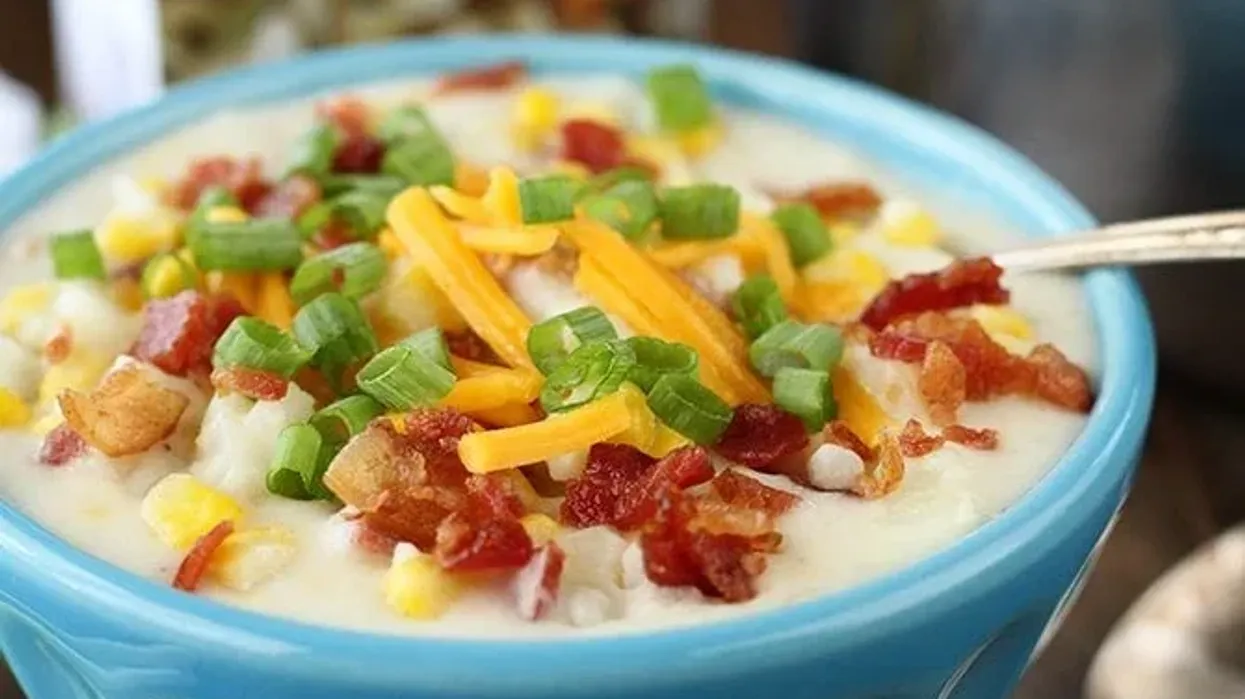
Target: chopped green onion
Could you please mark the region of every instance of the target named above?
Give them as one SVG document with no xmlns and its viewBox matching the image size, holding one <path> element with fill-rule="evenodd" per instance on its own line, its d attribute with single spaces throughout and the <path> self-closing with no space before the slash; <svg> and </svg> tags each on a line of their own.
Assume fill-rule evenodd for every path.
<svg viewBox="0 0 1245 699">
<path fill-rule="evenodd" d="M 290 283 L 289 289 L 293 300 L 301 306 L 323 293 L 336 291 L 349 298 L 358 300 L 378 288 L 387 270 L 387 260 L 383 252 L 372 243 L 358 242 L 342 246 L 307 259 L 299 266 Z"/>
<path fill-rule="evenodd" d="M 330 223 L 333 215 L 333 205 L 327 201 L 318 201 L 307 208 L 295 219 L 295 224 L 304 240 L 309 239 Z"/>
<path fill-rule="evenodd" d="M 619 340 L 598 340 L 581 346 L 570 354 L 548 377 L 540 394 L 540 403 L 547 413 L 554 413 L 573 409 L 615 392 L 627 379 L 635 365 L 635 353 L 626 342 Z"/>
<path fill-rule="evenodd" d="M 107 275 L 103 259 L 91 230 L 81 230 L 57 234 L 52 237 L 50 243 L 50 253 L 56 279 L 89 279 L 104 280 Z"/>
<path fill-rule="evenodd" d="M 311 359 L 311 352 L 301 346 L 289 335 L 278 328 L 256 317 L 242 316 L 234 319 L 216 343 L 213 356 L 213 366 L 217 368 L 235 366 L 240 366 L 276 374 L 288 379 Z"/>
<path fill-rule="evenodd" d="M 349 226 L 355 237 L 361 239 L 371 239 L 385 224 L 385 212 L 391 197 L 381 193 L 355 190 L 340 195 L 331 200 L 332 212 Z"/>
<path fill-rule="evenodd" d="M 299 344 L 313 353 L 312 364 L 325 370 L 330 380 L 335 380 L 339 371 L 352 363 L 368 358 L 377 352 L 378 344 L 374 333 L 362 312 L 354 301 L 335 291 L 319 295 L 299 310 L 293 319 L 293 333 Z"/>
<path fill-rule="evenodd" d="M 179 254 L 171 252 L 156 254 L 145 263 L 140 278 L 140 288 L 147 299 L 171 297 L 184 290 L 195 288 L 198 284 L 198 274 L 194 267 Z M 171 285 L 165 277 L 166 270 L 176 268 L 177 277 Z"/>
<path fill-rule="evenodd" d="M 663 192 L 660 204 L 663 237 L 678 240 L 711 239 L 729 237 L 738 230 L 740 209 L 740 196 L 733 187 L 714 184 L 699 184 L 682 187 L 669 188 Z"/>
<path fill-rule="evenodd" d="M 273 459 L 266 478 L 267 489 L 273 494 L 295 500 L 311 500 L 316 498 L 311 491 L 323 474 L 318 473 L 323 445 L 322 437 L 316 429 L 305 423 L 287 425 L 279 434 Z"/>
<path fill-rule="evenodd" d="M 775 373 L 773 383 L 774 401 L 778 406 L 800 418 L 809 432 L 819 431 L 827 422 L 836 416 L 837 408 L 831 388 L 829 371 L 789 367 L 784 367 Z"/>
<path fill-rule="evenodd" d="M 635 336 L 626 340 L 636 355 L 636 365 L 627 379 L 646 392 L 650 391 L 658 380 L 666 374 L 676 373 L 695 377 L 698 367 L 698 355 L 694 349 L 681 343 L 668 342 L 652 337 Z"/>
<path fill-rule="evenodd" d="M 658 203 L 656 194 L 652 184 L 646 181 L 626 181 L 615 185 L 602 194 L 591 197 L 584 202 L 584 211 L 586 215 L 605 224 L 629 239 L 638 239 L 658 216 Z"/>
<path fill-rule="evenodd" d="M 294 146 L 291 160 L 285 175 L 302 174 L 317 178 L 331 172 L 335 154 L 341 140 L 337 128 L 328 124 L 319 124 L 303 134 Z"/>
<path fill-rule="evenodd" d="M 520 181 L 518 187 L 523 220 L 524 224 L 552 223 L 567 220 L 574 216 L 574 203 L 582 185 L 566 175 L 550 175 L 541 177 L 527 178 Z"/>
<path fill-rule="evenodd" d="M 771 215 L 772 221 L 779 227 L 787 242 L 792 262 L 797 267 L 802 267 L 820 258 L 832 248 L 829 232 L 819 213 L 809 203 L 799 202 L 780 206 Z"/>
<path fill-rule="evenodd" d="M 645 168 L 634 166 L 621 166 L 593 176 L 588 181 L 581 194 L 587 194 L 603 192 L 621 183 L 634 181 L 652 183 L 653 179 L 652 173 Z"/>
<path fill-rule="evenodd" d="M 457 378 L 452 370 L 432 360 L 409 345 L 398 344 L 379 353 L 358 372 L 356 380 L 360 390 L 391 409 L 406 410 L 433 404 L 450 392 Z"/>
<path fill-rule="evenodd" d="M 303 238 L 297 226 L 287 219 L 263 218 L 236 222 L 203 222 L 190 242 L 196 266 L 201 270 L 268 271 L 292 269 L 302 261 Z"/>
<path fill-rule="evenodd" d="M 313 414 L 309 421 L 325 441 L 326 445 L 336 450 L 351 438 L 364 430 L 372 420 L 384 413 L 384 406 L 369 396 L 362 394 L 355 394 L 338 400 Z"/>
<path fill-rule="evenodd" d="M 696 68 L 689 64 L 677 64 L 656 68 L 649 72 L 647 80 L 648 91 L 653 104 L 658 123 L 663 130 L 681 132 L 693 130 L 710 124 L 713 119 L 712 104 L 707 90 Z"/>
<path fill-rule="evenodd" d="M 669 373 L 663 376 L 656 382 L 648 395 L 649 407 L 658 418 L 673 430 L 699 444 L 714 444 L 731 422 L 733 415 L 731 408 L 712 391 L 688 374 Z"/>
<path fill-rule="evenodd" d="M 320 182 L 323 194 L 328 199 L 350 191 L 363 191 L 382 195 L 391 198 L 403 190 L 407 186 L 405 181 L 399 177 L 384 175 L 341 174 L 336 173 L 325 176 Z"/>
<path fill-rule="evenodd" d="M 830 371 L 839 363 L 843 350 L 842 335 L 837 328 L 823 324 L 806 325 L 789 320 L 776 324 L 754 341 L 749 350 L 750 361 L 760 374 L 771 378 L 783 367 L 805 368 Z"/>
<path fill-rule="evenodd" d="M 735 292 L 732 297 L 732 306 L 735 317 L 745 331 L 749 338 L 754 340 L 775 325 L 787 319 L 788 315 L 777 286 L 772 277 L 768 275 L 757 275 L 747 279 Z"/>
<path fill-rule="evenodd" d="M 384 174 L 400 177 L 407 185 L 423 186 L 440 185 L 452 185 L 454 180 L 454 158 L 447 144 L 436 134 L 430 132 L 418 137 L 411 137 L 397 143 L 388 148 L 382 160 L 382 170 Z"/>
<path fill-rule="evenodd" d="M 192 242 L 194 233 L 206 222 L 208 214 L 214 209 L 220 207 L 240 207 L 240 203 L 231 190 L 219 185 L 213 185 L 202 191 L 191 214 L 186 222 L 187 242 Z"/>
<path fill-rule="evenodd" d="M 390 144 L 413 138 L 422 138 L 428 135 L 440 137 L 438 132 L 424 109 L 416 105 L 404 105 L 390 111 L 381 122 L 377 130 L 377 136 L 383 141 Z"/>
<path fill-rule="evenodd" d="M 593 341 L 615 339 L 617 335 L 612 323 L 600 310 L 592 306 L 585 306 L 548 319 L 533 326 L 528 334 L 526 344 L 528 352 L 537 368 L 542 374 L 549 375 L 573 352 L 581 346 Z"/>
<path fill-rule="evenodd" d="M 448 370 L 451 369 L 451 363 L 449 349 L 442 330 L 436 327 L 432 327 L 415 333 L 402 340 L 399 344 L 408 347 L 424 358 Z"/>
</svg>

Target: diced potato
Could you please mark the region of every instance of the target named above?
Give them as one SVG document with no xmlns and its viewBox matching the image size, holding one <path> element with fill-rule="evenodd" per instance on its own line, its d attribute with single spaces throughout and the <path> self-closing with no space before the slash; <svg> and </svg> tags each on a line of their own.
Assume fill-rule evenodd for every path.
<svg viewBox="0 0 1245 699">
<path fill-rule="evenodd" d="M 291 562 L 296 552 L 296 538 L 293 532 L 283 526 L 269 526 L 233 532 L 222 544 L 213 555 L 210 573 L 219 583 L 236 590 L 246 591 L 271 578 Z"/>
<path fill-rule="evenodd" d="M 141 316 L 129 313 L 114 303 L 103 286 L 87 282 L 61 282 L 51 310 L 57 322 L 67 325 L 71 329 L 75 347 L 82 347 L 101 355 L 114 356 L 124 353 L 133 345 L 141 326 L 142 320 Z"/>
<path fill-rule="evenodd" d="M 24 401 L 13 392 L 5 388 L 0 388 L 0 427 L 7 428 L 19 427 L 28 423 L 31 418 L 31 409 Z"/>
<path fill-rule="evenodd" d="M 559 108 L 559 100 L 557 94 L 546 88 L 533 86 L 526 89 L 517 97 L 511 122 L 511 133 L 517 146 L 524 150 L 534 150 L 540 147 L 557 125 Z"/>
<path fill-rule="evenodd" d="M 140 510 L 141 517 L 163 542 L 177 550 L 187 550 L 201 537 L 222 521 L 229 520 L 237 522 L 243 517 L 242 507 L 231 497 L 206 485 L 190 474 L 182 473 L 172 473 L 155 484 L 143 499 Z"/>
<path fill-rule="evenodd" d="M 441 616 L 461 594 L 463 585 L 449 573 L 440 568 L 430 556 L 418 554 L 402 558 L 396 557 L 383 579 L 384 597 L 391 608 L 408 618 L 428 620 Z"/>
<path fill-rule="evenodd" d="M 88 391 L 96 385 L 110 366 L 108 359 L 85 348 L 77 348 L 65 360 L 48 368 L 39 387 L 38 398 L 40 404 L 52 402 L 63 390 L 70 389 L 81 391 Z"/>
<path fill-rule="evenodd" d="M 30 317 L 48 310 L 54 298 L 54 286 L 49 283 L 34 283 L 13 288 L 0 302 L 0 331 L 11 334 L 16 333 L 23 322 Z"/>
<path fill-rule="evenodd" d="M 520 522 L 536 546 L 540 546 L 556 538 L 561 531 L 561 526 L 558 522 L 548 515 L 540 513 L 532 513 L 521 517 Z"/>
<path fill-rule="evenodd" d="M 393 273 L 368 305 L 374 320 L 379 320 L 382 327 L 389 327 L 398 339 L 427 328 L 436 326 L 449 331 L 459 330 L 465 328 L 465 322 L 442 292 L 435 284 L 425 269 L 414 264 L 404 272 Z"/>
<path fill-rule="evenodd" d="M 41 378 L 42 367 L 38 355 L 20 344 L 9 336 L 0 335 L 0 387 L 7 389 L 25 402 L 36 398 Z"/>
</svg>

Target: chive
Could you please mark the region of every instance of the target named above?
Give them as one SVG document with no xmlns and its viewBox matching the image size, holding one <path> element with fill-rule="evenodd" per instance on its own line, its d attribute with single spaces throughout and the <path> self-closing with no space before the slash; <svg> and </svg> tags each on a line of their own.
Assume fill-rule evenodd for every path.
<svg viewBox="0 0 1245 699">
<path fill-rule="evenodd" d="M 633 166 L 621 166 L 596 175 L 589 179 L 582 193 L 586 194 L 603 192 L 619 184 L 626 182 L 646 182 L 651 184 L 653 180 L 653 174 L 644 168 Z"/>
<path fill-rule="evenodd" d="M 817 210 L 808 203 L 798 202 L 780 206 L 771 214 L 771 219 L 779 228 L 786 239 L 793 264 L 797 267 L 802 267 L 820 258 L 828 252 L 832 246 L 828 229 Z"/>
<path fill-rule="evenodd" d="M 771 378 L 783 367 L 805 368 L 830 371 L 839 363 L 843 350 L 843 341 L 840 331 L 835 327 L 820 324 L 806 325 L 790 320 L 785 320 L 775 325 L 754 341 L 749 350 L 750 361 L 760 374 Z"/>
<path fill-rule="evenodd" d="M 649 226 L 658 217 L 658 201 L 653 185 L 647 181 L 632 181 L 620 182 L 601 194 L 586 199 L 583 205 L 585 214 L 617 231 L 628 239 L 638 239 L 647 231 Z"/>
<path fill-rule="evenodd" d="M 681 187 L 669 188 L 663 192 L 660 204 L 663 237 L 678 240 L 711 239 L 728 237 L 738 230 L 740 209 L 740 197 L 737 191 L 730 186 L 713 184 L 700 184 Z"/>
<path fill-rule="evenodd" d="M 449 349 L 442 330 L 436 327 L 432 327 L 415 333 L 402 340 L 399 344 L 408 347 L 424 358 L 448 370 L 452 368 Z"/>
<path fill-rule="evenodd" d="M 198 229 L 206 223 L 208 214 L 215 208 L 222 207 L 240 207 L 240 203 L 231 190 L 219 185 L 213 185 L 203 190 L 200 195 L 193 210 L 186 223 L 186 238 L 189 245 L 193 240 L 193 236 L 197 233 Z"/>
<path fill-rule="evenodd" d="M 715 443 L 733 419 L 732 409 L 714 393 L 689 374 L 669 373 L 658 379 L 648 395 L 649 407 L 658 418 L 673 430 L 699 444 L 705 445 Z"/>
<path fill-rule="evenodd" d="M 449 393 L 457 379 L 454 372 L 445 366 L 439 364 L 409 345 L 398 344 L 381 352 L 371 359 L 357 374 L 356 379 L 359 389 L 392 410 L 406 410 L 433 404 Z"/>
<path fill-rule="evenodd" d="M 323 441 L 317 430 L 304 422 L 286 426 L 278 436 L 274 456 L 266 478 L 266 484 L 269 492 L 282 497 L 298 500 L 312 500 L 318 498 L 312 494 L 318 484 L 322 490 L 322 472 L 318 474 Z"/>
<path fill-rule="evenodd" d="M 301 306 L 323 293 L 336 291 L 349 298 L 358 300 L 378 288 L 387 270 L 387 260 L 383 252 L 374 244 L 359 241 L 317 255 L 304 261 L 296 271 L 290 283 L 289 290 L 294 301 Z"/>
<path fill-rule="evenodd" d="M 144 264 L 140 279 L 140 287 L 145 298 L 150 299 L 171 297 L 184 290 L 196 288 L 198 284 L 198 277 L 196 269 L 180 255 L 171 251 L 155 255 Z M 165 270 L 171 266 L 177 269 L 177 279 L 173 285 L 161 286 Z"/>
<path fill-rule="evenodd" d="M 791 367 L 783 367 L 775 373 L 773 383 L 773 392 L 775 404 L 800 418 L 809 432 L 819 431 L 827 422 L 836 416 L 837 408 L 831 388 L 829 371 Z"/>
<path fill-rule="evenodd" d="M 372 239 L 385 224 L 386 209 L 391 197 L 381 193 L 358 190 L 353 190 L 340 195 L 330 201 L 333 214 L 348 225 L 356 239 Z"/>
<path fill-rule="evenodd" d="M 391 198 L 400 192 L 407 186 L 405 181 L 398 177 L 385 175 L 342 174 L 334 173 L 322 178 L 321 183 L 322 193 L 328 199 L 352 191 L 363 191 L 382 195 Z"/>
<path fill-rule="evenodd" d="M 636 356 L 636 365 L 627 379 L 648 393 L 662 376 L 672 373 L 695 376 L 698 370 L 698 354 L 694 349 L 681 343 L 667 342 L 658 338 L 637 336 L 627 340 Z"/>
<path fill-rule="evenodd" d="M 732 295 L 732 307 L 735 317 L 749 338 L 754 340 L 775 325 L 787 319 L 788 315 L 775 281 L 768 275 L 756 275 L 747 279 Z"/>
<path fill-rule="evenodd" d="M 549 375 L 540 394 L 540 402 L 546 413 L 554 413 L 573 409 L 615 392 L 626 380 L 635 364 L 635 353 L 626 342 L 619 340 L 598 340 L 581 346 L 573 352 Z"/>
<path fill-rule="evenodd" d="M 649 72 L 647 79 L 647 87 L 659 125 L 663 130 L 680 132 L 693 130 L 710 124 L 713 119 L 712 104 L 707 90 L 696 68 L 689 64 L 676 64 L 656 68 Z"/>
<path fill-rule="evenodd" d="M 582 184 L 564 175 L 551 175 L 535 178 L 526 178 L 520 181 L 518 187 L 523 220 L 524 224 L 552 223 L 567 220 L 574 216 L 574 203 Z"/>
<path fill-rule="evenodd" d="M 331 292 L 319 295 L 299 310 L 293 320 L 293 335 L 303 347 L 312 352 L 312 364 L 323 369 L 331 380 L 336 380 L 341 370 L 352 363 L 366 359 L 376 353 L 378 346 L 376 338 L 369 324 L 356 303 L 339 293 Z"/>
<path fill-rule="evenodd" d="M 372 420 L 384 413 L 384 406 L 369 396 L 362 394 L 354 394 L 340 399 L 313 414 L 308 421 L 314 427 L 324 440 L 326 445 L 336 451 L 351 438 L 364 430 Z"/>
<path fill-rule="evenodd" d="M 295 221 L 295 225 L 304 240 L 309 239 L 330 223 L 333 215 L 333 208 L 330 202 L 321 200 L 313 204 L 301 213 Z"/>
<path fill-rule="evenodd" d="M 216 343 L 213 355 L 213 366 L 219 368 L 223 367 L 238 366 L 274 373 L 288 379 L 311 359 L 311 353 L 296 342 L 291 336 L 274 326 L 258 318 L 247 316 L 242 316 L 234 319 Z"/>
<path fill-rule="evenodd" d="M 287 219 L 266 218 L 235 222 L 205 222 L 199 227 L 190 244 L 196 266 L 202 270 L 260 271 L 292 269 L 302 261 L 302 236 L 297 226 Z"/>
<path fill-rule="evenodd" d="M 381 122 L 377 130 L 377 136 L 386 143 L 390 144 L 413 138 L 422 138 L 429 134 L 440 138 L 439 133 L 424 109 L 416 105 L 404 105 L 390 111 Z"/>
<path fill-rule="evenodd" d="M 542 374 L 549 375 L 573 352 L 582 345 L 597 340 L 611 340 L 617 337 L 616 331 L 607 317 L 597 307 L 585 306 L 548 319 L 533 326 L 527 336 L 526 344 L 528 352 L 537 368 Z"/>
<path fill-rule="evenodd" d="M 89 229 L 56 234 L 51 238 L 49 246 L 55 277 L 59 279 L 87 279 L 104 280 L 107 275 L 103 259 L 92 233 Z"/>
<path fill-rule="evenodd" d="M 448 146 L 437 134 L 429 132 L 421 136 L 408 138 L 396 143 L 387 149 L 382 161 L 382 172 L 387 175 L 392 175 L 401 178 L 406 184 L 415 186 L 452 185 L 454 180 L 454 158 Z"/>
<path fill-rule="evenodd" d="M 320 124 L 313 127 L 299 138 L 294 146 L 290 162 L 285 173 L 286 177 L 295 174 L 304 174 L 317 179 L 331 171 L 336 151 L 340 143 L 341 138 L 336 127 L 328 124 Z"/>
</svg>

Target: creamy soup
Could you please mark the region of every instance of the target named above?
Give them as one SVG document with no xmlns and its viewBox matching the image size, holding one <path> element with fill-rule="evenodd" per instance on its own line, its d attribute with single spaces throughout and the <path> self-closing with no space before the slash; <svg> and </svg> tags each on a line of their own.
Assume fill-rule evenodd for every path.
<svg viewBox="0 0 1245 699">
<path fill-rule="evenodd" d="M 1022 497 L 1079 434 L 1089 408 L 1083 375 L 1062 363 L 1050 374 L 1048 342 L 1078 366 L 1089 366 L 1095 349 L 1086 303 L 1078 283 L 1039 275 L 1005 275 L 1010 303 L 994 291 L 932 309 L 929 323 L 888 317 L 870 328 L 854 322 L 889 281 L 945 268 L 955 256 L 1005 246 L 1008 232 L 951 196 L 906 188 L 902 172 L 884 172 L 844 144 L 780 119 L 715 105 L 710 120 L 688 126 L 662 110 L 692 112 L 696 104 L 657 105 L 642 83 L 611 76 L 527 79 L 516 74 L 483 89 L 434 90 L 430 82 L 376 85 L 317 109 L 332 97 L 218 113 L 101 166 L 32 210 L 10 229 L 1 276 L 9 294 L 0 306 L 1 498 L 82 549 L 135 573 L 237 606 L 310 622 L 399 634 L 504 636 L 640 631 L 749 613 L 844 589 L 915 561 L 949 545 Z M 218 346 L 213 366 L 205 363 L 222 328 L 215 328 L 198 371 L 151 334 L 179 299 L 236 295 L 248 314 L 284 329 L 295 354 L 310 294 L 288 292 L 289 272 L 336 244 L 332 236 L 374 241 L 385 277 L 365 280 L 351 293 L 380 347 L 347 357 L 357 365 L 404 336 L 439 326 L 450 339 L 451 363 L 419 366 L 456 382 L 446 391 L 421 385 L 414 402 L 460 409 L 485 433 L 456 437 L 444 453 L 458 475 L 425 537 L 408 536 L 386 507 L 416 507 L 393 491 L 371 492 L 379 468 L 427 469 L 435 459 L 395 447 L 423 424 L 404 422 L 402 398 L 379 399 L 386 413 L 316 468 L 331 440 L 322 434 L 300 460 L 277 451 L 306 447 L 287 427 L 310 420 L 350 387 L 324 380 L 328 349 L 298 360 L 318 368 L 317 380 L 260 362 L 270 385 L 229 367 L 256 368 Z M 212 271 L 213 259 L 188 240 L 185 182 L 189 162 L 221 155 L 256 158 L 274 182 L 316 124 L 328 124 L 332 164 L 303 164 L 325 193 L 284 209 L 311 236 L 296 261 L 271 264 L 277 271 Z M 420 104 L 458 165 L 452 184 L 399 194 L 386 225 L 356 224 L 367 212 L 334 205 L 306 214 L 309 201 L 327 194 L 332 176 L 344 168 L 376 169 L 382 141 L 387 154 L 418 138 L 377 137 L 378 124 L 403 105 Z M 556 172 L 556 187 L 626 166 L 661 202 L 658 221 L 622 243 L 669 289 L 644 289 L 599 237 L 623 240 L 607 225 L 578 223 L 592 207 L 619 205 L 610 190 L 578 195 L 579 217 L 523 224 L 536 204 L 517 193 L 529 179 Z M 613 364 L 587 361 L 577 324 L 549 326 L 559 349 L 537 363 L 560 363 L 545 376 L 531 365 L 533 342 L 516 347 L 487 301 L 493 296 L 457 291 L 470 280 L 428 230 L 426 202 L 454 238 L 454 251 L 484 261 L 490 290 L 512 300 L 510 313 L 536 324 L 588 307 L 616 339 L 594 340 Z M 579 407 L 567 406 L 589 378 L 566 376 L 569 361 L 601 374 L 645 356 L 627 354 L 639 335 L 690 345 L 700 369 L 648 386 L 630 373 Z M 612 459 L 643 465 L 655 500 L 626 524 L 590 508 Z M 52 279 L 48 234 L 84 228 L 108 267 L 109 279 Z M 736 302 L 742 284 L 769 274 L 774 288 L 758 283 L 756 296 L 776 305 L 816 347 L 764 354 L 776 321 Z M 694 183 L 726 185 L 738 195 L 724 235 L 697 231 L 719 226 L 701 197 L 677 237 L 675 204 Z M 517 504 L 492 540 L 446 514 L 499 486 Z M 700 529 L 674 520 L 678 503 L 727 509 L 726 521 Z M 652 463 L 686 453 L 687 468 L 701 471 L 676 485 L 657 481 Z M 690 383 L 711 394 L 680 413 L 654 395 Z M 226 202 L 204 213 L 204 226 L 256 222 Z M 708 331 L 644 304 L 689 303 L 707 322 Z M 747 503 L 715 471 L 760 484 L 767 504 Z M 513 440 L 535 439 L 534 424 L 573 447 L 555 454 Z M 356 270 L 330 269 L 325 289 L 346 291 Z M 355 379 L 372 400 L 387 395 L 368 368 Z M 471 557 L 497 540 L 525 538 L 487 561 Z M 140 426 L 108 412 L 133 396 Z M 461 461 L 491 485 L 463 490 Z M 743 403 L 756 403 L 758 424 L 745 424 Z M 985 343 L 994 364 L 969 359 Z M 599 425 L 623 414 L 627 432 Z M 699 422 L 684 423 L 684 412 L 705 411 Z"/>
</svg>

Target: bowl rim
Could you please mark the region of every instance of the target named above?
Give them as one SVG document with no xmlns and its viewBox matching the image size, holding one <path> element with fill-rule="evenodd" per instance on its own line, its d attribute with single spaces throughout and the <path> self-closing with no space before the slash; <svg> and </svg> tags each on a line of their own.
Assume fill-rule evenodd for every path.
<svg viewBox="0 0 1245 699">
<path fill-rule="evenodd" d="M 663 667 L 663 682 L 728 666 L 733 672 L 781 657 L 785 662 L 876 639 L 954 609 L 972 591 L 983 594 L 1011 578 L 1072 532 L 1087 505 L 1115 498 L 1126 483 L 1148 419 L 1155 377 L 1153 333 L 1141 294 L 1129 274 L 1118 271 L 1094 271 L 1087 276 L 1102 365 L 1101 395 L 1083 432 L 1052 470 L 1014 505 L 953 544 L 907 566 L 854 587 L 778 608 L 692 626 L 615 635 L 504 639 L 385 635 L 319 626 L 264 615 L 174 591 L 78 550 L 2 501 L 0 509 L 0 573 L 20 583 L 10 587 L 11 603 L 56 623 L 49 609 L 87 605 L 94 615 L 120 623 L 143 617 L 144 632 L 179 639 L 204 655 L 246 662 L 240 650 L 254 651 L 253 659 L 277 655 L 316 655 L 315 673 L 345 666 L 370 668 L 369 680 L 418 674 L 423 681 L 461 687 L 463 682 L 555 686 L 570 681 L 600 681 Z M 977 172 L 995 197 L 1024 213 L 1031 233 L 1041 236 L 1093 225 L 1095 220 L 1067 191 L 1020 155 L 971 125 L 877 88 L 780 59 L 668 41 L 602 37 L 494 36 L 433 38 L 331 50 L 279 62 L 230 71 L 176 87 L 155 103 L 67 133 L 0 185 L 0 229 L 5 229 L 43 199 L 88 170 L 219 108 L 301 97 L 328 89 L 520 57 L 540 71 L 635 73 L 655 64 L 694 61 L 712 84 L 741 89 L 776 105 L 783 116 L 807 109 L 813 118 L 847 114 L 841 105 L 848 104 L 855 120 L 885 126 L 894 145 Z M 37 592 L 43 608 L 22 598 Z"/>
</svg>

